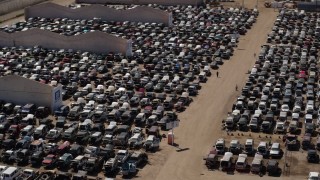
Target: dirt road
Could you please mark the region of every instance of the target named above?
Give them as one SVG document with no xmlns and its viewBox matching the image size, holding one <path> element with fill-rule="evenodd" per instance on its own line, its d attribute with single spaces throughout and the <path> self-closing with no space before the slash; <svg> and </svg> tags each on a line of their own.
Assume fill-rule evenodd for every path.
<svg viewBox="0 0 320 180">
<path fill-rule="evenodd" d="M 240 89 L 244 85 L 247 77 L 247 72 L 253 65 L 255 61 L 253 56 L 255 52 L 258 53 L 261 45 L 265 44 L 267 35 L 271 30 L 277 14 L 273 9 L 262 8 L 263 3 L 259 0 L 259 8 L 260 14 L 256 23 L 252 29 L 245 36 L 241 38 L 237 49 L 234 54 L 234 56 L 219 69 L 220 78 L 216 78 L 214 73 L 207 83 L 203 85 L 199 96 L 195 98 L 191 106 L 184 112 L 179 115 L 181 122 L 180 127 L 175 129 L 176 143 L 185 151 L 177 152 L 175 148 L 164 145 L 163 150 L 168 153 L 166 159 L 162 159 L 155 163 L 145 167 L 139 175 L 143 179 L 155 179 L 159 180 L 170 179 L 230 179 L 236 176 L 229 176 L 221 172 L 212 172 L 207 170 L 202 159 L 217 138 L 218 139 L 224 133 L 221 129 L 222 120 L 227 114 L 240 91 L 235 91 L 236 83 Z M 245 0 L 245 7 L 253 8 L 256 4 L 256 0 Z M 247 175 L 237 175 L 236 178 L 256 179 L 259 176 Z M 265 178 L 271 179 L 269 176 Z"/>
</svg>

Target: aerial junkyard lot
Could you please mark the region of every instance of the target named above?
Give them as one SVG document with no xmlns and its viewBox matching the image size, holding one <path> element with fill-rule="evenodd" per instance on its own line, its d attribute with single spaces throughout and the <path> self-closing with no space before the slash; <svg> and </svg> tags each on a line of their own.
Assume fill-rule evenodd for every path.
<svg viewBox="0 0 320 180">
<path fill-rule="evenodd" d="M 33 18 L 15 25 L 1 28 L 1 30 L 9 33 L 26 30 L 33 27 L 37 27 L 70 36 L 97 30 L 133 40 L 133 47 L 134 55 L 129 58 L 117 53 L 95 54 L 73 50 L 48 50 L 39 46 L 31 48 L 15 47 L 3 47 L 0 52 L 0 67 L 2 75 L 9 75 L 14 74 L 55 86 L 59 84 L 63 85 L 63 97 L 66 106 L 61 107 L 54 112 L 54 116 L 49 116 L 45 108 L 22 104 L 1 103 L 2 137 L 2 148 L 1 161 L 8 166 L 16 165 L 23 166 L 31 166 L 52 169 L 56 168 L 60 171 L 79 172 L 80 177 L 85 170 L 89 175 L 96 175 L 102 171 L 108 176 L 119 174 L 126 176 L 135 176 L 138 171 L 135 166 L 143 172 L 142 166 L 147 166 L 148 156 L 156 160 L 159 152 L 160 156 L 163 146 L 167 146 L 163 140 L 167 130 L 166 123 L 178 120 L 177 114 L 186 110 L 193 98 L 197 96 L 202 85 L 211 75 L 214 69 L 219 69 L 232 55 L 238 41 L 238 34 L 243 35 L 251 28 L 259 12 L 251 10 L 198 8 L 189 6 L 178 6 L 176 7 L 158 7 L 173 12 L 174 26 L 169 28 L 161 24 L 150 23 L 118 22 L 105 22 L 98 19 L 90 20 L 78 20 Z M 39 177 L 52 177 L 53 175 L 48 172 Z M 64 174 L 58 174 L 56 178 L 62 178 Z M 179 118 L 181 124 L 185 120 Z"/>
<path fill-rule="evenodd" d="M 318 150 L 320 145 L 318 138 L 319 117 L 318 68 L 319 26 L 319 15 L 315 13 L 308 13 L 291 10 L 281 10 L 267 38 L 267 45 L 262 45 L 259 53 L 252 54 L 256 61 L 249 72 L 247 81 L 239 90 L 239 96 L 226 117 L 221 124 L 227 133 L 217 138 L 214 147 L 205 159 L 209 169 L 216 169 L 220 167 L 228 172 L 236 170 L 243 173 L 245 166 L 245 172 L 259 173 L 261 175 L 280 176 L 291 176 L 288 178 L 295 178 L 295 176 L 306 176 L 312 171 L 318 172 L 317 166 L 313 163 L 319 164 Z M 213 154 L 222 154 L 219 159 Z"/>
</svg>

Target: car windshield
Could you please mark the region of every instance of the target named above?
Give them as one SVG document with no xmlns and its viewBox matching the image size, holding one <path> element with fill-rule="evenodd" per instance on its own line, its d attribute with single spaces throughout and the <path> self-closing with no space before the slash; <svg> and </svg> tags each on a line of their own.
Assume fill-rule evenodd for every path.
<svg viewBox="0 0 320 180">
<path fill-rule="evenodd" d="M 43 131 L 39 129 L 36 129 L 35 133 L 39 134 L 40 133 Z"/>
<path fill-rule="evenodd" d="M 243 166 L 245 164 L 242 162 L 237 162 L 238 167 L 239 166 Z"/>
<path fill-rule="evenodd" d="M 283 127 L 283 124 L 278 124 L 277 128 L 280 129 L 284 128 Z"/>
<path fill-rule="evenodd" d="M 261 152 L 267 151 L 265 150 L 267 149 L 263 146 L 259 146 L 261 147 L 258 147 L 258 151 Z"/>
<path fill-rule="evenodd" d="M 218 149 L 223 149 L 223 145 L 221 144 L 217 144 L 216 147 Z"/>
<path fill-rule="evenodd" d="M 55 135 L 55 131 L 49 131 L 49 133 L 47 134 L 51 135 Z"/>
<path fill-rule="evenodd" d="M 237 147 L 237 143 L 233 143 L 229 145 L 231 146 L 229 147 Z"/>
<path fill-rule="evenodd" d="M 319 177 L 309 177 L 308 180 L 319 180 Z"/>
</svg>

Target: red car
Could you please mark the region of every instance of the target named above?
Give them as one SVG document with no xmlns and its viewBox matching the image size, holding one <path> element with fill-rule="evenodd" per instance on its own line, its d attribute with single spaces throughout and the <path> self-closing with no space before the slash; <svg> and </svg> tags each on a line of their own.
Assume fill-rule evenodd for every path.
<svg viewBox="0 0 320 180">
<path fill-rule="evenodd" d="M 298 74 L 298 78 L 305 78 L 303 79 L 307 78 L 306 72 L 304 71 L 300 71 L 299 76 Z"/>
<path fill-rule="evenodd" d="M 42 164 L 45 168 L 49 168 L 54 167 L 57 161 L 58 157 L 56 155 L 50 154 L 46 156 L 42 162 Z"/>
<path fill-rule="evenodd" d="M 70 148 L 70 144 L 71 145 L 69 141 L 65 141 L 63 144 L 59 145 L 58 149 L 57 150 L 58 154 L 62 155 L 63 154 L 67 152 Z"/>
</svg>

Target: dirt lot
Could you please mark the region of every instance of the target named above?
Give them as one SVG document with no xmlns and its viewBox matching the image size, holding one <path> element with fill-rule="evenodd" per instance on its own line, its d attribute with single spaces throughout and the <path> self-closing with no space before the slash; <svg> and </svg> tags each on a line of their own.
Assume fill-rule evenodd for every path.
<svg viewBox="0 0 320 180">
<path fill-rule="evenodd" d="M 221 121 L 227 114 L 240 91 L 235 91 L 236 83 L 239 88 L 245 83 L 247 76 L 247 71 L 251 68 L 254 63 L 253 54 L 259 52 L 260 46 L 266 42 L 266 35 L 271 29 L 277 13 L 272 9 L 267 9 L 263 8 L 263 0 L 259 0 L 259 9 L 260 13 L 257 22 L 245 37 L 241 37 L 239 45 L 232 58 L 219 69 L 219 78 L 215 77 L 215 71 L 207 83 L 203 85 L 200 95 L 195 98 L 191 106 L 184 112 L 178 115 L 181 121 L 180 126 L 174 130 L 176 138 L 175 141 L 179 147 L 174 147 L 166 144 L 167 139 L 163 139 L 161 149 L 159 152 L 149 155 L 150 160 L 149 164 L 138 173 L 136 179 L 160 179 L 158 180 L 172 179 L 235 179 L 233 178 L 250 180 L 258 179 L 257 175 L 238 174 L 234 175 L 228 175 L 224 172 L 218 171 L 208 171 L 202 159 L 216 140 L 221 137 L 229 139 L 235 138 L 240 139 L 243 144 L 248 133 L 243 136 L 238 137 L 237 133 L 232 136 L 228 136 L 225 132 L 221 130 Z M 279 178 L 272 178 L 265 176 L 260 179 L 301 179 L 306 177 L 309 171 L 319 171 L 318 167 L 312 167 L 312 165 L 305 166 L 305 163 L 299 162 L 299 166 L 293 166 L 299 161 L 305 161 L 306 153 L 297 152 L 293 154 L 291 173 L 290 177 L 283 176 Z M 256 0 L 245 0 L 245 7 L 252 8 L 256 5 Z M 1 26 L 23 20 L 23 16 L 0 24 Z M 66 4 L 74 1 L 69 1 L 53 0 L 61 4 Z M 239 6 L 243 0 L 238 0 L 233 5 Z M 273 136 L 272 141 L 279 140 L 279 136 Z M 256 137 L 256 142 L 259 142 L 258 137 Z M 283 162 L 280 167 L 283 168 Z M 19 14 L 20 11 L 15 13 Z"/>
</svg>

